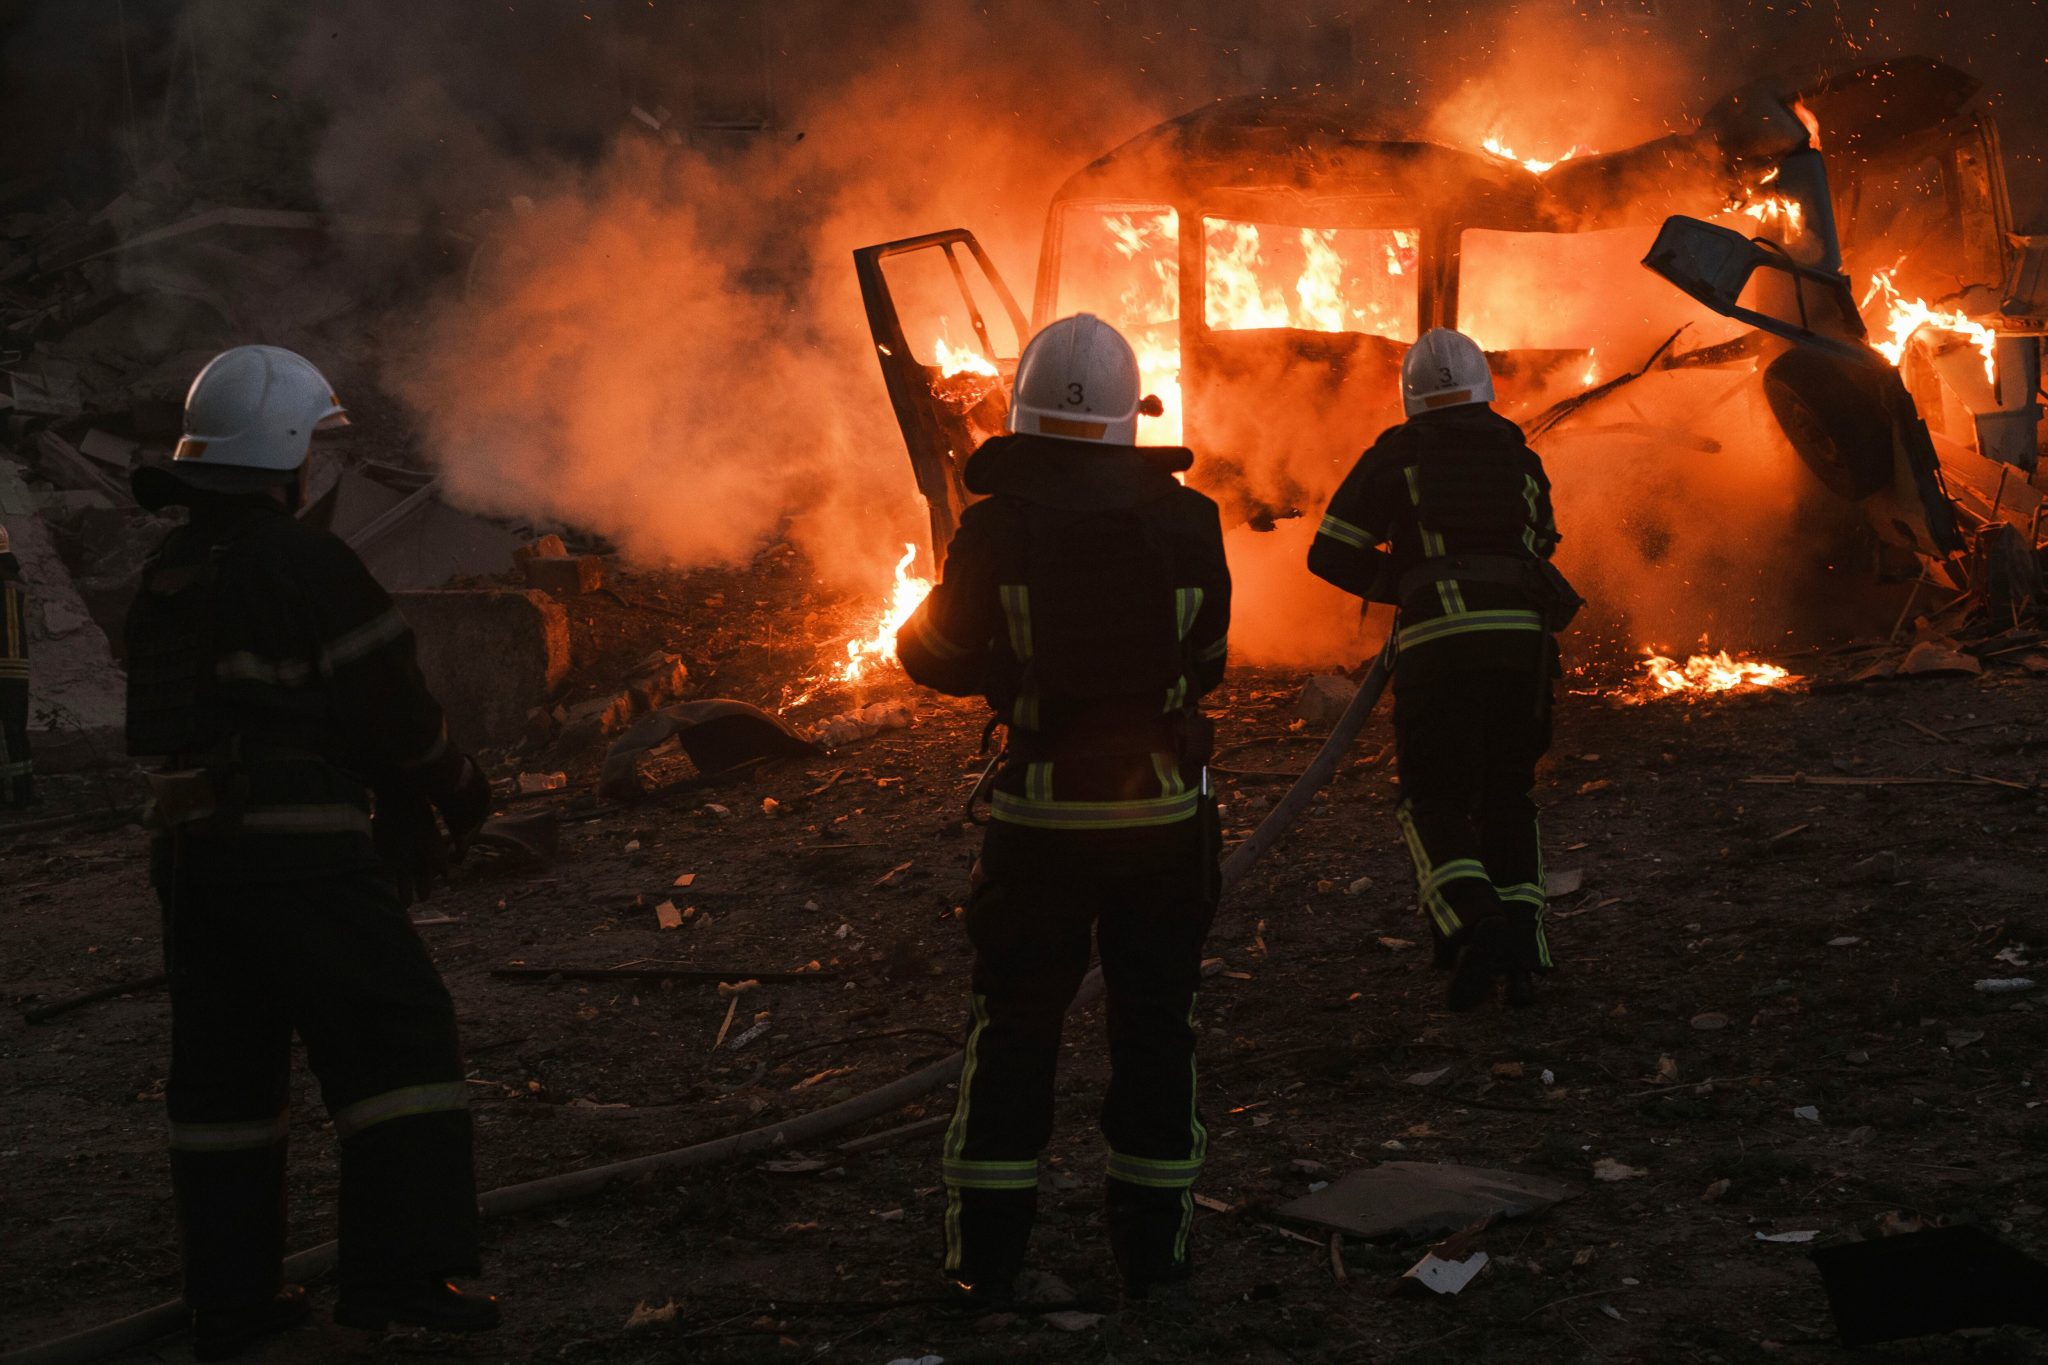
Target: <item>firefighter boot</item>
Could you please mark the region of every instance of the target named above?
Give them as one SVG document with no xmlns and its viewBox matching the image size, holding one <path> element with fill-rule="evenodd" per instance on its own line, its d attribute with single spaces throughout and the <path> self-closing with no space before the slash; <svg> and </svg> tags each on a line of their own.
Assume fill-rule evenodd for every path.
<svg viewBox="0 0 2048 1365">
<path fill-rule="evenodd" d="M 1450 935 L 1445 933 L 1432 917 L 1426 917 L 1433 950 L 1432 967 L 1439 971 L 1452 971 L 1457 964 L 1462 935 Z"/>
<path fill-rule="evenodd" d="M 1534 975 L 1542 966 L 1539 934 L 1536 915 L 1532 908 L 1521 905 L 1510 905 L 1507 909 L 1509 932 L 1508 961 L 1506 972 L 1506 1002 L 1512 1008 L 1527 1008 L 1535 1004 Z"/>
<path fill-rule="evenodd" d="M 1495 913 L 1467 924 L 1461 934 L 1462 939 L 1447 997 L 1448 1008 L 1455 1012 L 1467 1012 L 1486 1002 L 1494 993 L 1496 980 L 1510 973 L 1513 961 L 1511 927 L 1505 913 Z"/>
<path fill-rule="evenodd" d="M 393 1324 L 450 1333 L 475 1333 L 495 1329 L 502 1318 L 493 1295 L 467 1295 L 447 1282 L 432 1277 L 400 1282 L 376 1282 L 344 1287 L 333 1317 L 338 1325 L 381 1332 Z"/>
<path fill-rule="evenodd" d="M 1112 1254 L 1120 1272 L 1125 1298 L 1134 1301 L 1170 1296 L 1174 1287 L 1186 1284 L 1192 1270 L 1187 1244 L 1192 1200 L 1187 1190 L 1146 1187 L 1111 1178 L 1106 1187 L 1105 1214 Z"/>
<path fill-rule="evenodd" d="M 195 1359 L 203 1361 L 227 1360 L 238 1356 L 262 1338 L 285 1331 L 305 1321 L 310 1313 L 306 1292 L 301 1286 L 287 1285 L 270 1298 L 243 1308 L 198 1310 L 192 1314 L 192 1346 Z"/>
</svg>

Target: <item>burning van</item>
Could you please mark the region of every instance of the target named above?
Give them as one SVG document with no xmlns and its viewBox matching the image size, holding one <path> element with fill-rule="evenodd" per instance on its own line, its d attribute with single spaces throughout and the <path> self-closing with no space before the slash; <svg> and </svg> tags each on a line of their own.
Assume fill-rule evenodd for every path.
<svg viewBox="0 0 2048 1365">
<path fill-rule="evenodd" d="M 934 558 L 942 554 L 965 500 L 963 460 L 1005 417 L 1005 383 L 1028 331 L 1066 313 L 1095 312 L 1126 332 L 1164 412 L 1140 421 L 1140 443 L 1192 445 L 1200 457 L 1191 480 L 1223 505 L 1227 519 L 1261 528 L 1317 510 L 1363 446 L 1400 417 L 1395 376 L 1407 344 L 1434 325 L 1463 329 L 1490 351 L 1504 413 L 1521 423 L 1548 459 L 1584 457 L 1623 479 L 1659 463 L 1713 461 L 1759 432 L 1803 492 L 1847 511 L 1875 558 L 1903 568 L 1956 556 L 1973 524 L 2031 514 L 2044 286 L 2040 244 L 2014 236 L 1994 126 L 1971 106 L 1977 83 L 1940 63 L 1902 60 L 1791 92 L 1760 85 L 1728 97 L 1688 132 L 1616 152 L 1523 160 L 1496 139 L 1470 150 L 1423 139 L 1405 116 L 1319 96 L 1225 99 L 1151 129 L 1075 173 L 1052 199 L 1029 321 L 973 234 L 957 229 L 861 249 L 854 258 L 884 377 L 929 511 Z M 2003 507 L 1962 510 L 1943 467 L 1961 468 L 1973 489 L 1995 463 L 2018 475 Z"/>
</svg>

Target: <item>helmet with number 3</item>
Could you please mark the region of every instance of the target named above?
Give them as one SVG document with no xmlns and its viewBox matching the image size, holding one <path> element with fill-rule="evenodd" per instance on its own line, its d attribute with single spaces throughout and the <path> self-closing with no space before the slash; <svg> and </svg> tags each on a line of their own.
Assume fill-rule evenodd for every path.
<svg viewBox="0 0 2048 1365">
<path fill-rule="evenodd" d="M 1015 377 L 1009 421 L 1011 432 L 1102 444 L 1133 445 L 1141 406 L 1139 366 L 1132 348 L 1115 328 L 1093 315 L 1084 313 L 1053 321 L 1031 339 L 1021 355 Z"/>
<path fill-rule="evenodd" d="M 1405 412 L 1409 418 L 1430 411 L 1462 405 L 1491 403 L 1495 397 L 1494 383 L 1484 352 L 1471 338 L 1455 330 L 1440 328 L 1429 330 L 1412 345 L 1402 364 L 1401 388 Z"/>
</svg>

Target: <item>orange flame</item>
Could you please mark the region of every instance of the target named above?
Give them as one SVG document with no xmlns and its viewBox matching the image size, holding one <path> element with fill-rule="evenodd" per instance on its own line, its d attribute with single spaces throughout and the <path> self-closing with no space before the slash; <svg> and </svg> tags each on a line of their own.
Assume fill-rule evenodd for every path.
<svg viewBox="0 0 2048 1365">
<path fill-rule="evenodd" d="M 1575 144 L 1557 157 L 1548 160 L 1525 157 L 1507 145 L 1497 132 L 1482 139 L 1481 146 L 1488 153 L 1499 158 L 1518 163 L 1533 174 L 1542 175 L 1557 166 L 1590 150 Z"/>
<path fill-rule="evenodd" d="M 955 349 L 941 336 L 935 340 L 934 355 L 943 377 L 952 377 L 963 374 L 971 374 L 989 377 L 999 377 L 999 372 L 994 363 L 972 348 Z"/>
<path fill-rule="evenodd" d="M 896 634 L 934 587 L 930 581 L 909 571 L 917 556 L 916 544 L 905 542 L 903 554 L 895 566 L 891 599 L 877 624 L 866 637 L 847 641 L 846 658 L 833 672 L 832 681 L 858 682 L 876 669 L 896 662 Z"/>
<path fill-rule="evenodd" d="M 1159 417 L 1140 417 L 1139 438 L 1142 443 L 1176 445 L 1182 440 L 1181 354 L 1177 337 L 1179 295 L 1178 214 L 1171 209 L 1139 217 L 1129 213 L 1105 214 L 1104 223 L 1116 252 L 1127 260 L 1144 260 L 1149 274 L 1125 285 L 1120 294 L 1121 324 L 1138 355 L 1142 392 L 1159 397 L 1164 410 Z"/>
<path fill-rule="evenodd" d="M 1788 236 L 1798 238 L 1804 231 L 1804 207 L 1799 201 L 1783 195 L 1765 195 L 1753 198 L 1741 208 L 1741 212 L 1755 219 L 1760 226 L 1768 228 L 1782 225 Z"/>
<path fill-rule="evenodd" d="M 1895 366 L 1901 365 L 1909 343 L 1924 327 L 1960 336 L 1974 345 L 1982 355 L 1987 378 L 1996 384 L 1996 333 L 1957 310 L 1941 310 L 1930 305 L 1923 299 L 1904 300 L 1892 281 L 1897 269 L 1876 272 L 1861 305 L 1866 309 L 1881 296 L 1887 311 L 1884 327 L 1890 340 L 1873 339 L 1872 345 Z"/>
<path fill-rule="evenodd" d="M 1718 693 L 1761 690 L 1784 686 L 1801 680 L 1785 668 L 1765 661 L 1732 658 L 1727 651 L 1690 656 L 1683 664 L 1647 649 L 1648 657 L 1642 662 L 1641 699 L 1683 695 L 1690 698 Z"/>
</svg>

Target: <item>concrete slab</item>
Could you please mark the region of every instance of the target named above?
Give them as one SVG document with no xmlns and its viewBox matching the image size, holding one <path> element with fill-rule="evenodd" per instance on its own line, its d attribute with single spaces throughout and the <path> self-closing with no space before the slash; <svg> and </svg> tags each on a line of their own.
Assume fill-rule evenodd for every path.
<svg viewBox="0 0 2048 1365">
<path fill-rule="evenodd" d="M 568 617 L 563 608 L 541 591 L 491 590 L 402 591 L 393 597 L 416 634 L 422 671 L 447 714 L 451 739 L 462 748 L 500 747 L 523 737 L 530 709 L 545 704 L 566 675 L 570 666 Z"/>
<path fill-rule="evenodd" d="M 20 561 L 27 596 L 31 694 L 31 756 L 38 773 L 74 771 L 124 759 L 125 677 L 116 664 L 107 637 L 94 620 L 42 519 L 6 511 L 4 518 L 14 552 Z M 0 459 L 0 510 L 33 505 L 18 464 Z"/>
</svg>

